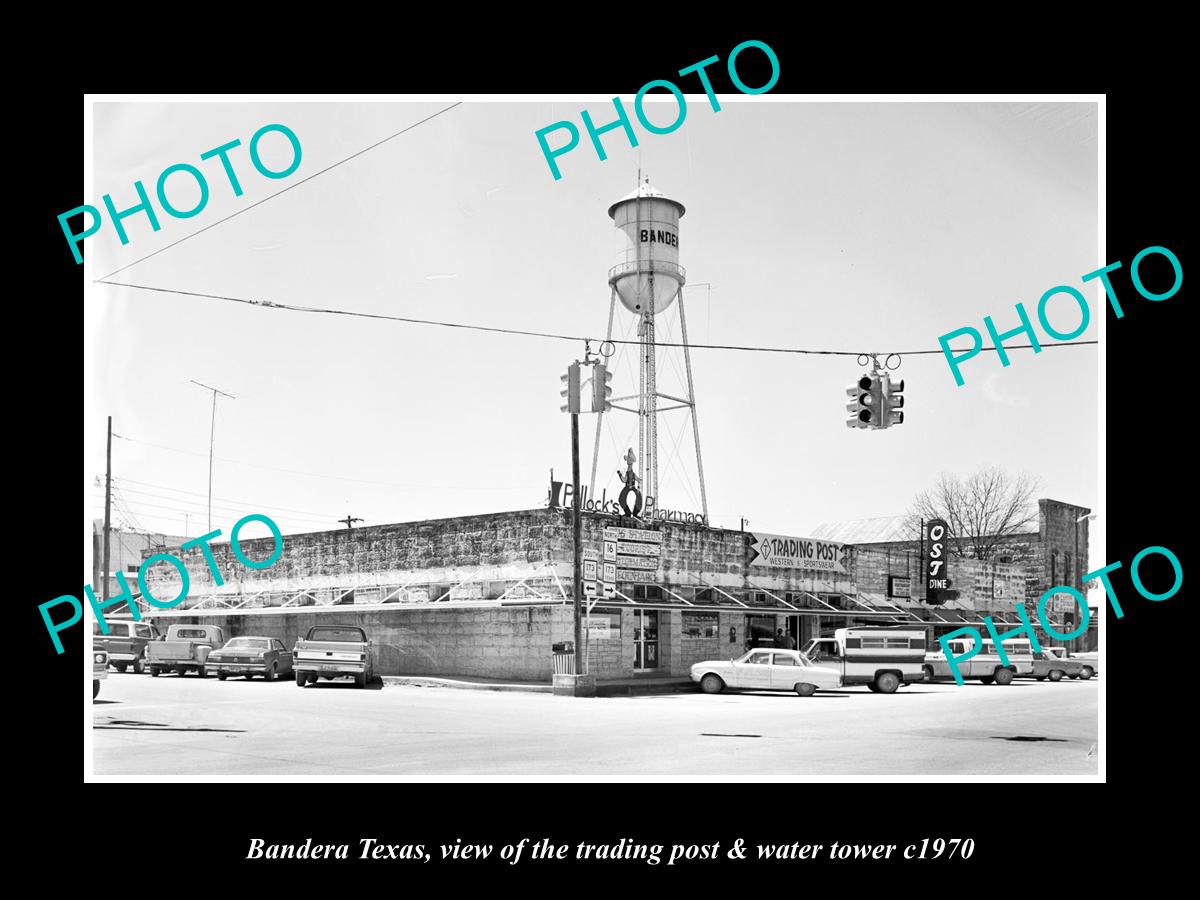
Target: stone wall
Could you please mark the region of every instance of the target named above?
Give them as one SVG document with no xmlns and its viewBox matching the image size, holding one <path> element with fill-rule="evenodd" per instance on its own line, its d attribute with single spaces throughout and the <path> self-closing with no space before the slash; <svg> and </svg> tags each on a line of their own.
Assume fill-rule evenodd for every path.
<svg viewBox="0 0 1200 900">
<path fill-rule="evenodd" d="M 572 608 L 565 605 L 510 608 L 456 609 L 406 609 L 371 611 L 347 609 L 346 615 L 300 611 L 284 614 L 238 615 L 206 615 L 202 617 L 162 617 L 158 627 L 204 621 L 224 627 L 226 638 L 242 635 L 277 637 L 289 648 L 315 624 L 354 624 L 363 627 L 372 641 L 376 671 L 380 675 L 459 675 L 549 682 L 552 672 L 552 644 L 573 638 Z"/>
</svg>

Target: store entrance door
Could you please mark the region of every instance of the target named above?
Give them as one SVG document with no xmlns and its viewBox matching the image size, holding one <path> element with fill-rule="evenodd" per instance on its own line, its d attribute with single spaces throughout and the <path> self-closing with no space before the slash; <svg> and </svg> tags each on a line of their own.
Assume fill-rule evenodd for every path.
<svg viewBox="0 0 1200 900">
<path fill-rule="evenodd" d="M 634 647 L 635 653 L 634 668 L 635 672 L 644 672 L 658 670 L 659 664 L 658 612 L 650 610 L 634 610 Z"/>
</svg>

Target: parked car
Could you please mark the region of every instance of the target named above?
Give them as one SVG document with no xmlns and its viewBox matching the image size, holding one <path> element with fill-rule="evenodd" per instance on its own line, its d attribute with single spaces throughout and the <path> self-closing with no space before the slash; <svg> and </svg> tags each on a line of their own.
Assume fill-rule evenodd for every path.
<svg viewBox="0 0 1200 900">
<path fill-rule="evenodd" d="M 297 686 L 302 687 L 321 678 L 327 679 L 344 676 L 354 677 L 356 687 L 363 688 L 373 676 L 372 644 L 361 627 L 346 625 L 314 625 L 309 630 L 306 637 L 297 641 L 294 650 L 294 665 Z"/>
<path fill-rule="evenodd" d="M 978 680 L 985 684 L 1008 685 L 1019 675 L 1033 674 L 1033 654 L 1031 642 L 1027 640 L 1004 641 L 1003 646 L 1008 662 L 1007 666 L 1002 664 L 991 639 L 984 639 L 979 652 L 969 659 L 962 659 L 956 664 L 960 675 L 965 680 Z M 925 656 L 924 677 L 925 682 L 954 680 L 949 661 L 939 644 Z M 950 640 L 950 653 L 957 657 L 962 657 L 967 653 L 970 645 L 966 639 Z"/>
<path fill-rule="evenodd" d="M 100 690 L 100 681 L 106 679 L 108 674 L 109 654 L 102 648 L 94 648 L 93 677 L 93 700 L 97 697 Z"/>
<path fill-rule="evenodd" d="M 1081 661 L 1068 658 L 1063 648 L 1045 648 L 1039 652 L 1034 653 L 1033 673 L 1021 677 L 1033 677 L 1040 681 L 1049 680 L 1053 682 L 1058 682 L 1065 676 L 1072 678 L 1079 678 L 1085 667 Z M 1064 652 L 1055 654 L 1056 650 Z M 1088 678 L 1092 676 L 1089 670 Z"/>
<path fill-rule="evenodd" d="M 747 690 L 794 690 L 799 696 L 810 696 L 817 690 L 830 690 L 842 687 L 842 673 L 837 669 L 815 665 L 802 652 L 795 650 L 756 648 L 748 651 L 737 659 L 702 661 L 691 666 L 690 677 L 706 693 L 718 693 L 727 688 Z"/>
<path fill-rule="evenodd" d="M 222 648 L 212 651 L 208 656 L 206 665 L 208 669 L 216 672 L 219 680 L 225 681 L 229 675 L 243 675 L 248 679 L 260 674 L 266 681 L 273 681 L 278 677 L 293 674 L 293 654 L 279 639 L 260 636 L 240 636 L 230 639 Z"/>
<path fill-rule="evenodd" d="M 206 677 L 207 672 L 206 663 L 211 652 L 220 648 L 226 643 L 222 627 L 213 625 L 171 625 L 164 640 L 154 641 L 147 645 L 147 663 L 151 675 L 157 677 L 161 672 L 173 670 L 181 676 L 194 669 L 201 678 Z"/>
<path fill-rule="evenodd" d="M 155 626 L 149 623 L 130 621 L 107 621 L 109 631 L 108 635 L 102 634 L 99 622 L 93 620 L 93 647 L 102 647 L 108 652 L 109 663 L 123 674 L 130 665 L 136 674 L 141 674 L 144 670 L 146 647 L 150 642 L 159 640 L 161 636 Z"/>
<path fill-rule="evenodd" d="M 864 684 L 873 692 L 892 693 L 905 683 L 923 681 L 926 652 L 926 632 L 924 628 L 868 626 L 837 629 L 832 637 L 811 639 L 801 650 L 814 664 L 840 670 L 843 685 Z"/>
<path fill-rule="evenodd" d="M 1072 660 L 1080 662 L 1083 668 L 1077 677 L 1087 680 L 1098 673 L 1098 651 L 1089 651 L 1078 653 L 1068 653 L 1064 647 L 1047 648 L 1053 652 Z"/>
</svg>

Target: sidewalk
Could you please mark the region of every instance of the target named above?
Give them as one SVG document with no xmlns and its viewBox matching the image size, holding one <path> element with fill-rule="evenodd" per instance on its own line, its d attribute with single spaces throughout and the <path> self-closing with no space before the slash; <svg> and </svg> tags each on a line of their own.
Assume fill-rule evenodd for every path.
<svg viewBox="0 0 1200 900">
<path fill-rule="evenodd" d="M 546 682 L 517 681 L 467 676 L 388 676 L 381 676 L 385 684 L 421 687 L 500 691 L 515 691 L 552 693 L 552 685 Z M 626 696 L 661 693 L 688 692 L 696 690 L 689 678 L 676 676 L 652 676 L 597 681 L 597 696 Z"/>
</svg>

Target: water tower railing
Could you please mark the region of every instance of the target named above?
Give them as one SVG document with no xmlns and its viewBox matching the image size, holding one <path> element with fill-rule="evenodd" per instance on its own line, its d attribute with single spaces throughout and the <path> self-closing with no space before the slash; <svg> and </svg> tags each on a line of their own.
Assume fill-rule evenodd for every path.
<svg viewBox="0 0 1200 900">
<path fill-rule="evenodd" d="M 618 264 L 610 269 L 608 275 L 608 283 L 611 285 L 620 278 L 632 274 L 653 272 L 658 273 L 663 273 L 676 280 L 681 285 L 686 284 L 686 272 L 685 268 L 676 263 L 659 259 L 643 259 Z"/>
</svg>

